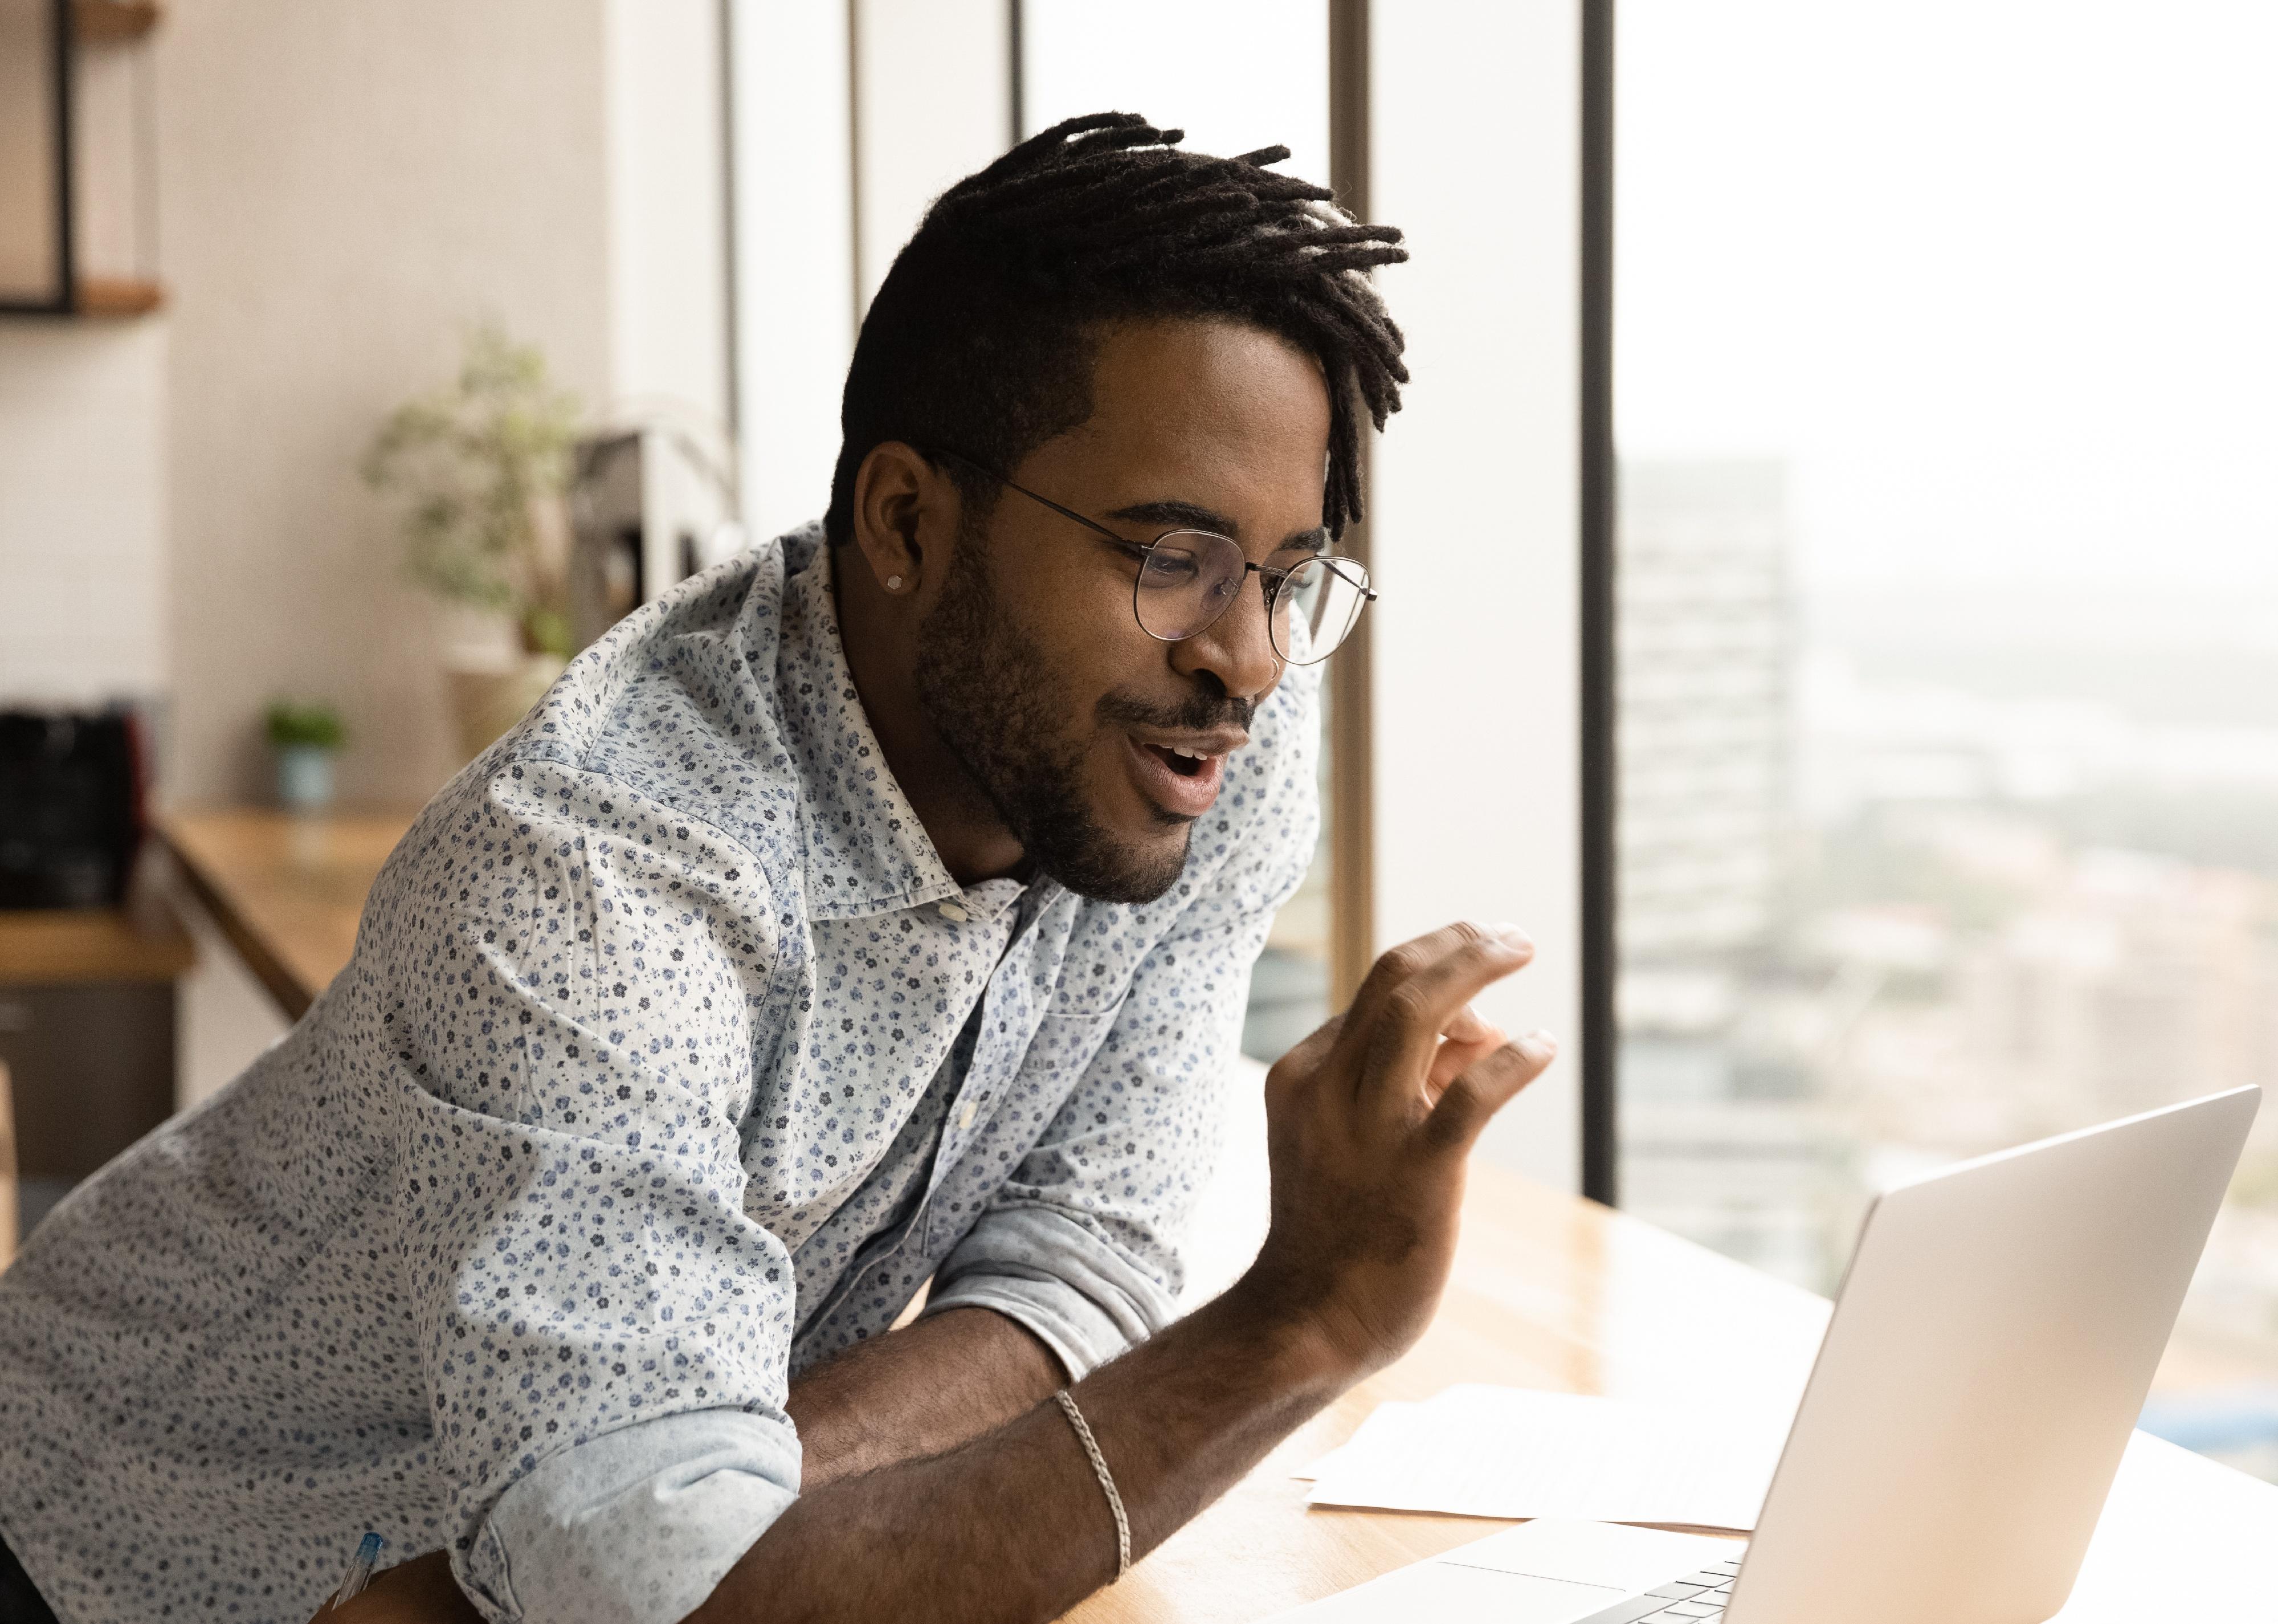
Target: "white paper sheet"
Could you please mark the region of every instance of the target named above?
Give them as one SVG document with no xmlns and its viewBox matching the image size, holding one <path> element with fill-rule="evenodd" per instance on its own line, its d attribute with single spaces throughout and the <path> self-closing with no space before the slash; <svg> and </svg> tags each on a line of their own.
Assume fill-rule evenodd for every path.
<svg viewBox="0 0 2278 1624">
<path fill-rule="evenodd" d="M 1391 1425 L 1392 1418 L 1406 1412 L 1422 1409 L 1423 1405 L 1395 1400 L 1380 1404 L 1356 1431 L 1355 1436 L 1344 1445 L 1324 1455 L 1309 1466 L 1292 1473 L 1292 1478 L 1311 1482 L 1319 1479 L 1332 1464 L 1359 1441 L 1362 1434 L 1370 1432 L 1371 1429 Z"/>
<path fill-rule="evenodd" d="M 1713 1412 L 1502 1387 L 1467 1385 L 1450 1388 L 1425 1405 L 1381 1405 L 1345 1446 L 1318 1462 L 1311 1505 L 1510 1518 L 1556 1517 L 1610 1522 L 1652 1523 L 1753 1530 L 1785 1436 L 1781 1418 L 1724 1416 Z"/>
</svg>

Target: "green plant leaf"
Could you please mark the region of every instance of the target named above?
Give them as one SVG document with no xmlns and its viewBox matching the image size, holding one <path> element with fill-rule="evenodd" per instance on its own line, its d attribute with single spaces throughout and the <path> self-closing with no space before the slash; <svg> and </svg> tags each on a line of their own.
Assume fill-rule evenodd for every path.
<svg viewBox="0 0 2278 1624">
<path fill-rule="evenodd" d="M 346 742 L 347 731 L 336 709 L 321 701 L 304 704 L 279 700 L 269 707 L 265 719 L 265 731 L 269 742 L 275 747 L 312 747 L 336 750 Z"/>
<path fill-rule="evenodd" d="M 531 647 L 567 655 L 570 640 L 562 572 L 541 560 L 531 516 L 534 502 L 560 494 L 567 485 L 584 415 L 577 395 L 553 382 L 543 352 L 486 324 L 469 333 L 455 383 L 402 404 L 384 419 L 360 463 L 360 472 L 373 489 L 395 499 L 409 578 L 440 598 L 484 610 L 508 613 Z"/>
</svg>

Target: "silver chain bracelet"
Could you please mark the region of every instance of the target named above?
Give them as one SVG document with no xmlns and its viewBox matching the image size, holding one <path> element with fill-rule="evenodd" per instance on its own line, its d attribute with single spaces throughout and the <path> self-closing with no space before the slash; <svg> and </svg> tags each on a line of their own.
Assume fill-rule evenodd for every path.
<svg viewBox="0 0 2278 1624">
<path fill-rule="evenodd" d="M 1124 1506 L 1112 1475 L 1092 1432 L 1068 1390 L 1060 1390 L 1054 1396 L 1082 1443 L 1110 1506 L 1115 1524 L 1118 1547 L 1118 1582 L 1129 1572 L 1131 1565 L 1129 1528 Z"/>
</svg>

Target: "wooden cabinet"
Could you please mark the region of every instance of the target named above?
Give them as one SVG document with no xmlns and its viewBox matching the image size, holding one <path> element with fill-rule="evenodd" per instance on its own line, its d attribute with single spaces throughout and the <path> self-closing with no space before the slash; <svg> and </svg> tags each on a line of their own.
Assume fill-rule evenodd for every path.
<svg viewBox="0 0 2278 1624">
<path fill-rule="evenodd" d="M 177 981 L 194 963 L 194 949 L 177 920 L 154 900 L 141 900 L 130 909 L 0 912 L 0 1061 L 11 1076 L 17 1168 L 28 1191 L 81 1180 L 172 1114 L 175 1100 L 175 1014 Z"/>
</svg>

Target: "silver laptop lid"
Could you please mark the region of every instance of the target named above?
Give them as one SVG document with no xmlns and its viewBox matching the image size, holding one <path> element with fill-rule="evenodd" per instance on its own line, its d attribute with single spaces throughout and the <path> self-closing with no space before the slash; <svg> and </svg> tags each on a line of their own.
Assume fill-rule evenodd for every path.
<svg viewBox="0 0 2278 1624">
<path fill-rule="evenodd" d="M 1980 1159 L 1912 1182 L 1880 1197 L 1869 1212 L 1726 1615 L 1728 1624 L 2032 1624 L 2058 1612 L 2069 1591 L 2258 1107 L 2261 1091 L 2249 1086 Z"/>
</svg>

